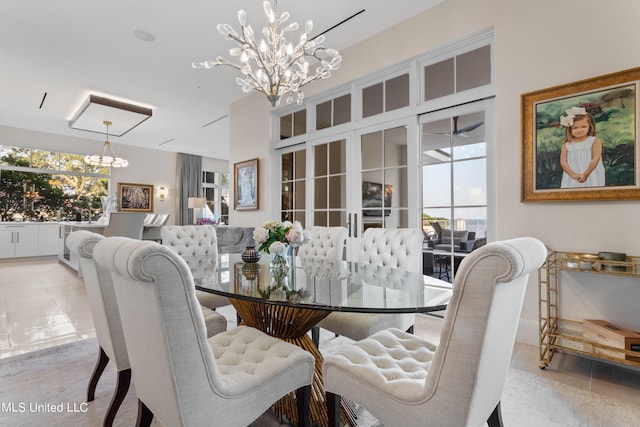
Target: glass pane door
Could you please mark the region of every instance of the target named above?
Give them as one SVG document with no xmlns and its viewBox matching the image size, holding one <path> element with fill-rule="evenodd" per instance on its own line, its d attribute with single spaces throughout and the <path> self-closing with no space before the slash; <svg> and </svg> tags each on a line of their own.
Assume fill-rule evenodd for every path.
<svg viewBox="0 0 640 427">
<path fill-rule="evenodd" d="M 313 146 L 313 174 L 312 178 L 313 186 L 313 224 L 317 226 L 340 226 L 347 227 L 347 154 L 347 139 L 338 139 L 332 141 L 318 144 Z"/>
<path fill-rule="evenodd" d="M 438 267 L 449 270 L 440 274 L 451 280 L 456 267 L 465 255 L 486 242 L 487 230 L 487 144 L 485 136 L 485 112 L 479 107 L 474 108 L 464 107 L 425 115 L 421 119 L 422 208 L 422 225 L 430 245 L 434 249 L 437 257 L 447 256 Z"/>
<path fill-rule="evenodd" d="M 361 175 L 361 190 L 362 196 L 361 205 L 362 231 L 372 227 L 381 228 L 409 228 L 408 209 L 407 170 L 407 126 L 400 126 L 363 134 L 360 139 Z"/>
</svg>

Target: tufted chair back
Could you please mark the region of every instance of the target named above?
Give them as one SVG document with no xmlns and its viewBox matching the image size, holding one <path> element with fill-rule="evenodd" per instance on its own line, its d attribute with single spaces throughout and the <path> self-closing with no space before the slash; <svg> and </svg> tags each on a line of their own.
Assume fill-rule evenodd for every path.
<svg viewBox="0 0 640 427">
<path fill-rule="evenodd" d="M 358 262 L 396 268 L 412 272 L 422 273 L 422 255 L 424 235 L 422 229 L 393 229 L 369 228 L 362 234 L 361 244 Z"/>
<path fill-rule="evenodd" d="M 202 276 L 202 268 L 211 269 L 215 269 L 218 257 L 217 234 L 214 226 L 210 225 L 175 225 L 173 226 L 163 226 L 161 230 L 162 244 L 168 247 L 187 261 L 193 275 Z M 196 295 L 201 305 L 215 310 L 216 308 L 229 305 L 230 301 L 225 297 L 197 290 Z"/>
<path fill-rule="evenodd" d="M 177 226 L 162 226 L 161 231 L 162 243 L 181 256 L 197 256 L 206 255 L 216 259 L 218 254 L 217 241 L 217 235 L 214 226 L 210 225 L 187 225 Z"/>
<path fill-rule="evenodd" d="M 362 235 L 360 251 L 358 257 L 358 262 L 378 266 L 392 267 L 411 272 L 422 273 L 422 245 L 424 237 L 422 229 L 391 229 L 369 228 Z M 363 339 L 378 331 L 392 327 L 404 330 L 411 330 L 415 321 L 415 314 L 389 314 L 334 312 L 318 323 L 318 326 L 338 334 L 357 340 Z M 319 340 L 318 331 L 312 330 L 312 340 L 317 345 Z M 381 274 L 374 268 L 368 270 L 375 273 L 370 279 L 378 280 L 374 277 Z M 382 278 L 380 280 L 392 280 L 391 276 Z M 400 287 L 403 282 L 395 280 Z"/>
<path fill-rule="evenodd" d="M 348 231 L 345 227 L 329 227 L 315 226 L 310 229 L 311 241 L 300 246 L 298 250 L 298 256 L 301 258 L 314 258 L 326 260 L 341 260 L 345 241 L 347 237 Z"/>
<path fill-rule="evenodd" d="M 139 420 L 149 421 L 155 415 L 164 426 L 196 426 L 214 424 L 239 427 L 248 425 L 285 394 L 311 383 L 314 363 L 313 356 L 294 345 L 286 343 L 247 326 L 240 326 L 207 339 L 203 315 L 195 295 L 193 278 L 188 265 L 179 255 L 167 247 L 153 242 L 115 237 L 103 240 L 95 247 L 94 258 L 97 265 L 111 272 L 122 319 L 123 329 L 128 348 L 136 394 L 139 400 Z"/>
</svg>

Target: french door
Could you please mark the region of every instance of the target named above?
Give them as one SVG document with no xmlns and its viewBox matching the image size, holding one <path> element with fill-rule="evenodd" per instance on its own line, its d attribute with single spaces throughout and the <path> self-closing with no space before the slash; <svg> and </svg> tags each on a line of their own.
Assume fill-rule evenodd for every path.
<svg viewBox="0 0 640 427">
<path fill-rule="evenodd" d="M 465 252 L 474 249 L 463 247 L 461 251 L 456 236 L 462 236 L 467 232 L 465 240 L 478 242 L 469 245 L 483 244 L 491 232 L 489 228 L 491 223 L 488 208 L 491 204 L 489 186 L 493 179 L 491 169 L 488 164 L 491 160 L 490 151 L 494 145 L 488 142 L 493 140 L 493 98 L 422 115 L 420 119 L 420 138 L 422 189 L 422 207 L 423 229 L 429 238 L 437 238 L 439 242 L 443 240 L 449 245 L 450 265 L 454 265 L 454 252 Z M 439 228 L 441 235 L 436 237 Z"/>
<path fill-rule="evenodd" d="M 405 121 L 370 128 L 309 142 L 281 153 L 282 165 L 282 219 L 301 221 L 306 229 L 312 226 L 343 226 L 349 230 L 346 248 L 346 259 L 356 259 L 362 233 L 369 228 L 395 228 L 418 227 L 419 221 L 416 214 L 412 220 L 410 213 L 419 211 L 417 197 L 410 197 L 409 194 L 418 195 L 417 174 L 416 167 L 411 168 L 408 161 L 411 151 L 409 126 Z M 408 183 L 412 175 L 413 186 Z"/>
</svg>

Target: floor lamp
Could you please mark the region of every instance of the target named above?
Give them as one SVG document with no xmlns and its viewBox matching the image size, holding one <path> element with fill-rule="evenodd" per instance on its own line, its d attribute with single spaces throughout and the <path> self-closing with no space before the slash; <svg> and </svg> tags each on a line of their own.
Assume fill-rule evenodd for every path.
<svg viewBox="0 0 640 427">
<path fill-rule="evenodd" d="M 196 210 L 198 210 L 198 214 L 201 214 L 202 208 L 206 207 L 206 200 L 205 198 L 197 197 L 189 197 L 188 200 L 188 208 L 193 209 L 193 221 L 194 225 L 197 225 L 199 219 L 196 214 Z"/>
</svg>

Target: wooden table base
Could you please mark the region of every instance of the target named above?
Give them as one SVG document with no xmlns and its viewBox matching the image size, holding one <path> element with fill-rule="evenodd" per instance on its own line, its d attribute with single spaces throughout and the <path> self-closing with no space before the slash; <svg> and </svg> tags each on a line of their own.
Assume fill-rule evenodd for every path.
<svg viewBox="0 0 640 427">
<path fill-rule="evenodd" d="M 237 299 L 230 299 L 233 305 L 242 319 L 242 323 L 260 330 L 270 335 L 296 345 L 310 352 L 315 357 L 315 366 L 310 407 L 311 424 L 324 427 L 328 426 L 328 417 L 322 375 L 323 358 L 307 333 L 315 325 L 330 313 L 326 311 L 292 306 L 282 306 Z M 291 393 L 276 403 L 275 408 L 276 414 L 281 418 L 284 414 L 293 425 L 298 422 L 295 400 L 295 393 Z M 352 404 L 344 399 L 341 418 L 343 426 L 346 422 L 351 426 L 355 426 L 356 415 Z"/>
</svg>

